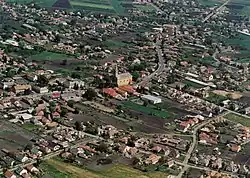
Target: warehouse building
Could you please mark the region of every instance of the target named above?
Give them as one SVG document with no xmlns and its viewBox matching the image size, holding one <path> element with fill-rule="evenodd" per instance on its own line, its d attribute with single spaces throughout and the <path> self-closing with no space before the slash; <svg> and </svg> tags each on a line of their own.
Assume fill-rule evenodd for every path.
<svg viewBox="0 0 250 178">
<path fill-rule="evenodd" d="M 142 100 L 147 101 L 153 104 L 157 104 L 162 102 L 161 98 L 150 95 L 143 95 L 141 96 Z"/>
</svg>

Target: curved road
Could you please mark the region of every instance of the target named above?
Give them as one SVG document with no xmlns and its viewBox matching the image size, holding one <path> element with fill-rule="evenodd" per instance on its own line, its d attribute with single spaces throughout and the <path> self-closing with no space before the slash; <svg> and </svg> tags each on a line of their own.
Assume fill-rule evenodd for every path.
<svg viewBox="0 0 250 178">
<path fill-rule="evenodd" d="M 178 174 L 177 178 L 182 178 L 183 174 L 187 171 L 189 167 L 188 164 L 187 164 L 190 158 L 193 151 L 194 150 L 197 143 L 197 133 L 199 129 L 200 129 L 212 121 L 218 119 L 216 118 L 222 117 L 230 112 L 226 112 L 222 114 L 215 117 L 204 122 L 203 122 L 195 127 L 193 131 L 193 136 L 192 134 L 193 139 L 192 143 L 187 153 L 186 152 L 186 156 L 183 162 L 182 163 L 184 166 L 180 173 Z"/>
<path fill-rule="evenodd" d="M 165 67 L 163 55 L 162 50 L 160 47 L 160 44 L 161 42 L 158 38 L 155 44 L 154 44 L 156 48 L 156 50 L 158 57 L 158 67 L 156 71 L 155 71 L 151 74 L 145 77 L 144 77 L 142 81 L 138 83 L 138 86 L 144 86 L 150 81 L 153 76 L 158 75 L 163 72 L 163 71 Z"/>
</svg>

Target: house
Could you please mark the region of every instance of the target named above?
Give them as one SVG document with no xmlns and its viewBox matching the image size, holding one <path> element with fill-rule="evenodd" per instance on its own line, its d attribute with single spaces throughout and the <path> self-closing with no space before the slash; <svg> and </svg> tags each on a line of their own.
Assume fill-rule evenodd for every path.
<svg viewBox="0 0 250 178">
<path fill-rule="evenodd" d="M 51 151 L 51 149 L 46 146 L 41 145 L 39 149 L 41 151 L 46 154 L 49 154 Z"/>
<path fill-rule="evenodd" d="M 5 178 L 17 178 L 16 175 L 12 172 L 8 170 L 4 173 Z"/>
<path fill-rule="evenodd" d="M 33 148 L 30 152 L 29 156 L 33 158 L 37 158 L 42 156 L 42 152 L 39 150 L 35 148 Z"/>
<path fill-rule="evenodd" d="M 34 174 L 38 174 L 39 172 L 39 170 L 35 167 L 33 165 L 29 165 L 25 167 L 27 171 Z"/>
<path fill-rule="evenodd" d="M 231 145 L 231 151 L 235 152 L 239 152 L 241 150 L 241 146 L 239 145 Z"/>
<path fill-rule="evenodd" d="M 187 132 L 187 131 L 190 126 L 190 124 L 188 122 L 184 121 L 182 121 L 179 125 L 179 129 L 183 132 Z"/>
<path fill-rule="evenodd" d="M 18 114 L 17 117 L 19 118 L 24 122 L 30 122 L 30 121 L 33 116 L 33 115 L 25 113 L 21 114 Z"/>
<path fill-rule="evenodd" d="M 23 92 L 26 90 L 31 90 L 32 86 L 31 88 L 31 85 L 27 84 L 15 84 L 13 87 L 13 92 L 16 94 Z"/>
<path fill-rule="evenodd" d="M 60 146 L 57 144 L 51 141 L 49 141 L 49 145 L 48 146 L 51 150 L 56 151 L 60 149 Z"/>
<path fill-rule="evenodd" d="M 22 176 L 23 174 L 27 174 L 28 173 L 27 170 L 20 167 L 18 167 L 15 171 L 18 175 Z"/>
<path fill-rule="evenodd" d="M 38 80 L 38 76 L 35 74 L 29 73 L 31 74 L 28 74 L 25 76 L 27 80 L 34 82 Z"/>
<path fill-rule="evenodd" d="M 0 83 L 0 87 L 4 90 L 8 88 L 11 88 L 15 83 L 13 79 L 11 78 L 4 78 Z"/>
<path fill-rule="evenodd" d="M 160 161 L 161 156 L 158 156 L 154 154 L 152 154 L 145 160 L 145 164 L 154 164 L 158 163 L 159 159 Z"/>
<path fill-rule="evenodd" d="M 49 91 L 47 87 L 46 86 L 42 87 L 36 85 L 32 85 L 32 90 L 38 93 L 48 93 Z"/>
<path fill-rule="evenodd" d="M 16 154 L 15 156 L 16 160 L 17 160 L 23 163 L 27 162 L 29 159 L 26 155 L 22 154 Z"/>
</svg>

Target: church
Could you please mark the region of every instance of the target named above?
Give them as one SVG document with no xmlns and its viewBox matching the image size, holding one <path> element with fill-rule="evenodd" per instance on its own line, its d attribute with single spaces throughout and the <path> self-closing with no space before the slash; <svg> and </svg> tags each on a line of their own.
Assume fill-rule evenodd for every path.
<svg viewBox="0 0 250 178">
<path fill-rule="evenodd" d="M 125 73 L 124 73 L 119 74 L 118 72 L 118 68 L 116 64 L 115 74 L 116 80 L 116 82 L 118 87 L 127 85 L 132 84 L 132 76 L 129 72 Z"/>
</svg>

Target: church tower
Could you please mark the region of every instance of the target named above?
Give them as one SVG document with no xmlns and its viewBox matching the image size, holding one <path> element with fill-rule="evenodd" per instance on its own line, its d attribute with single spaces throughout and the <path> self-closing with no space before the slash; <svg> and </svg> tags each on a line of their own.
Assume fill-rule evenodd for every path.
<svg viewBox="0 0 250 178">
<path fill-rule="evenodd" d="M 117 80 L 118 76 L 118 67 L 116 63 L 115 70 L 115 77 Z"/>
</svg>

